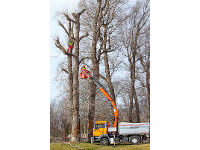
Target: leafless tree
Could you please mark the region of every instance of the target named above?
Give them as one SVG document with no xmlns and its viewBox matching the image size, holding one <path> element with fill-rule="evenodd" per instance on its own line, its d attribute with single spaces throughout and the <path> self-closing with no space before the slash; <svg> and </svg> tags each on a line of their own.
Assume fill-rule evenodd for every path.
<svg viewBox="0 0 200 150">
<path fill-rule="evenodd" d="M 90 53 L 90 57 L 92 62 L 92 70 L 93 76 L 95 76 L 98 80 L 99 76 L 99 67 L 100 55 L 101 49 L 97 50 L 97 44 L 99 39 L 100 33 L 100 29 L 102 25 L 102 12 L 105 8 L 106 6 L 107 0 L 105 0 L 105 2 L 101 0 L 93 1 L 89 1 L 87 2 L 83 0 L 80 3 L 80 7 L 83 7 L 87 8 L 86 13 L 88 16 L 83 17 L 83 18 L 88 21 L 83 24 L 86 24 L 92 31 L 92 45 Z M 90 84 L 90 91 L 89 104 L 88 123 L 88 141 L 90 141 L 90 137 L 92 136 L 93 132 L 93 128 L 95 112 L 95 100 L 96 86 L 92 81 Z M 91 11 L 90 10 L 91 8 L 95 8 Z M 95 12 L 93 15 L 92 12 Z M 92 21 L 92 25 L 91 23 Z"/>
<path fill-rule="evenodd" d="M 72 136 L 71 140 L 74 141 L 79 141 L 80 125 L 79 106 L 79 79 L 78 81 L 79 75 L 79 63 L 80 65 L 79 58 L 79 41 L 83 38 L 89 35 L 87 34 L 81 37 L 79 37 L 80 29 L 80 18 L 81 14 L 86 10 L 84 8 L 83 10 L 77 13 L 72 13 L 73 19 L 66 13 L 63 13 L 63 14 L 70 23 L 69 24 L 69 31 L 67 31 L 67 30 L 63 24 L 59 21 L 59 25 L 62 27 L 69 37 L 71 39 L 75 41 L 74 46 L 74 53 L 67 52 L 63 45 L 60 42 L 58 36 L 57 39 L 55 41 L 55 45 L 66 55 L 68 56 L 68 68 L 70 72 L 69 73 L 74 77 L 69 77 L 70 81 L 69 81 L 71 88 L 72 86 L 71 92 L 72 94 L 72 88 L 73 90 L 72 111 L 73 116 L 72 117 Z M 71 34 L 71 22 L 75 24 L 75 35 Z M 70 57 L 73 57 L 73 72 L 71 71 L 72 69 L 71 67 L 72 61 Z M 72 96 L 70 95 L 71 97 L 69 98 L 72 98 Z M 63 71 L 67 72 L 66 70 Z M 73 82 L 73 86 L 72 85 Z"/>
<path fill-rule="evenodd" d="M 149 4 L 149 0 L 144 1 L 146 2 L 137 1 L 135 5 L 133 7 L 130 15 L 125 24 L 124 23 L 125 27 L 123 30 L 122 42 L 123 42 L 125 49 L 124 53 L 122 54 L 127 57 L 128 61 L 128 70 L 130 71 L 131 87 L 130 99 L 129 114 L 129 121 L 132 122 L 133 120 L 133 98 L 135 102 L 136 114 L 136 122 L 140 122 L 140 115 L 139 104 L 137 95 L 136 91 L 136 87 L 135 83 L 136 79 L 136 66 L 140 57 L 138 57 L 138 52 L 140 48 L 144 45 L 144 36 L 143 36 L 148 30 L 148 28 L 145 28 L 145 26 L 149 20 L 150 12 Z"/>
<path fill-rule="evenodd" d="M 138 56 L 143 70 L 145 74 L 145 80 L 142 80 L 140 76 L 137 76 L 137 78 L 140 82 L 142 86 L 146 88 L 148 109 L 148 113 L 147 117 L 150 122 L 150 30 L 148 30 L 145 34 L 145 37 L 144 46 L 138 50 L 138 55 L 140 56 Z M 147 27 L 149 29 L 149 23 Z"/>
<path fill-rule="evenodd" d="M 56 101 L 55 99 L 53 100 L 51 100 L 50 105 L 50 136 L 53 137 L 61 137 L 62 133 L 63 116 L 63 105 L 61 105 L 60 101 Z"/>
</svg>

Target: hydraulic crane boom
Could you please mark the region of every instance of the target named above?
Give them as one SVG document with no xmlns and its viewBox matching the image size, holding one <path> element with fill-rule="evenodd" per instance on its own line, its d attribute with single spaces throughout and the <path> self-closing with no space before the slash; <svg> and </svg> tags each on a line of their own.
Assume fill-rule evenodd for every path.
<svg viewBox="0 0 200 150">
<path fill-rule="evenodd" d="M 112 127 L 117 127 L 118 125 L 118 113 L 115 102 L 114 101 L 109 95 L 107 91 L 106 91 L 104 86 L 94 77 L 90 75 L 90 72 L 85 69 L 81 68 L 80 78 L 84 78 L 84 79 L 88 78 L 92 80 L 97 86 L 100 90 L 107 98 L 110 102 L 111 100 L 112 108 L 113 106 L 114 117 L 115 115 L 114 119 L 115 117 L 114 126 Z"/>
</svg>

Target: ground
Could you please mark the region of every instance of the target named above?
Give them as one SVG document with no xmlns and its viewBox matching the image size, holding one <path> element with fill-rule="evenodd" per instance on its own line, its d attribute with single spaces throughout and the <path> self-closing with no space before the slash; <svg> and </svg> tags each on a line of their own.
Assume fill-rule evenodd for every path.
<svg viewBox="0 0 200 150">
<path fill-rule="evenodd" d="M 118 150 L 150 150 L 150 144 L 141 144 L 137 145 L 127 144 L 116 144 L 115 148 L 114 149 L 114 145 L 103 146 L 99 144 L 93 144 L 84 142 L 82 143 L 74 143 L 71 145 L 76 146 L 77 146 L 81 148 L 81 149 L 88 150 L 111 150 L 109 149 Z M 50 150 L 77 150 L 80 148 L 77 148 L 73 147 L 68 144 L 55 143 L 51 143 L 50 146 Z"/>
</svg>

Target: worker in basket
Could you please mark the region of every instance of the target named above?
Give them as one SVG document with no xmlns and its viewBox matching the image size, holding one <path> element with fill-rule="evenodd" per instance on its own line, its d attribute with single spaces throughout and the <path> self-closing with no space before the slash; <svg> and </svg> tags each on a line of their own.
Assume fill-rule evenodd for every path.
<svg viewBox="0 0 200 150">
<path fill-rule="evenodd" d="M 82 70 L 86 70 L 85 65 L 83 65 L 81 69 Z"/>
<path fill-rule="evenodd" d="M 85 65 L 84 65 L 81 67 L 80 78 L 85 79 L 87 79 L 87 76 L 81 71 L 86 71 Z"/>
<path fill-rule="evenodd" d="M 72 52 L 74 43 L 74 39 L 73 42 L 68 42 L 68 46 L 69 46 L 67 50 L 68 53 L 70 49 L 71 54 Z"/>
<path fill-rule="evenodd" d="M 80 78 L 85 79 L 86 79 L 91 76 L 89 71 L 87 70 L 86 69 L 85 65 L 83 65 L 81 69 L 80 76 Z"/>
</svg>

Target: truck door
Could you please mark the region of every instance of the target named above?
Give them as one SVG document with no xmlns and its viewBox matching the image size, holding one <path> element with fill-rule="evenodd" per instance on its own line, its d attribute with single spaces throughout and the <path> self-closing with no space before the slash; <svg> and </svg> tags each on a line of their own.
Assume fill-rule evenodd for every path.
<svg viewBox="0 0 200 150">
<path fill-rule="evenodd" d="M 106 129 L 105 123 L 103 124 L 95 124 L 94 127 L 93 132 L 93 136 L 100 136 L 102 134 L 107 134 Z"/>
</svg>

